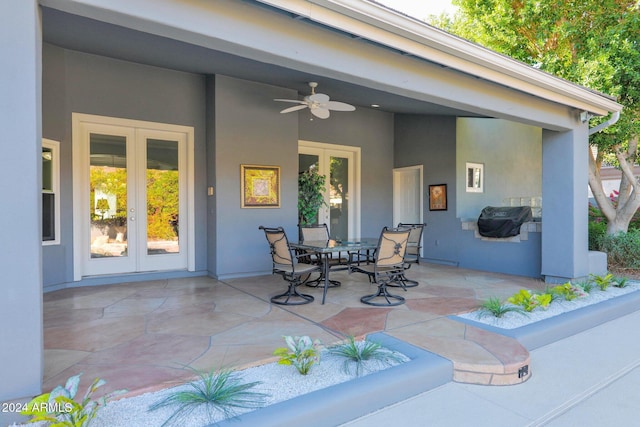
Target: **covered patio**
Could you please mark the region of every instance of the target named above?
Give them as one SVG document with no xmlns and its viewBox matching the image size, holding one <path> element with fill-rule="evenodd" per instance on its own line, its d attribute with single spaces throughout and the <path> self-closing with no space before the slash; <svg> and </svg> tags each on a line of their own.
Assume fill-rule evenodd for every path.
<svg viewBox="0 0 640 427">
<path fill-rule="evenodd" d="M 147 363 L 156 370 L 149 381 L 123 385 L 132 390 L 176 378 L 175 361 L 197 365 L 249 363 L 269 355 L 283 335 L 317 331 L 318 338 L 329 341 L 343 333 L 362 334 L 376 329 L 435 345 L 466 332 L 453 330 L 444 315 L 469 309 L 485 296 L 512 292 L 511 283 L 566 282 L 606 270 L 606 258 L 588 253 L 586 206 L 589 118 L 621 111 L 613 98 L 567 82 L 367 0 L 161 0 L 112 0 L 27 0 L 0 5 L 1 55 L 7 59 L 0 81 L 7 101 L 0 108 L 0 120 L 8 140 L 2 169 L 5 242 L 0 320 L 7 325 L 2 336 L 0 400 L 32 395 L 60 381 L 80 361 L 120 387 L 112 366 L 131 382 Z M 339 151 L 349 160 L 346 226 L 343 238 L 377 236 L 382 227 L 404 222 L 427 223 L 422 258 L 427 264 L 411 271 L 424 284 L 407 292 L 408 304 L 392 309 L 361 308 L 348 276 L 343 288 L 330 292 L 328 304 L 285 309 L 268 305 L 270 261 L 258 225 L 283 226 L 291 237 L 296 234 L 299 160 L 310 149 L 321 151 L 325 160 Z M 171 228 L 181 250 L 161 255 L 150 232 L 147 172 L 160 167 L 178 172 L 180 190 Z M 472 227 L 482 207 L 536 199 L 542 201 L 544 214 L 515 241 L 484 239 Z M 244 208 L 240 172 L 243 164 L 278 169 L 278 202 L 275 208 Z M 301 112 L 283 115 L 280 99 L 299 100 L 308 94 L 311 81 L 333 99 L 357 106 L 355 111 L 333 113 L 327 121 Z M 98 204 L 90 168 L 113 168 L 121 173 L 127 164 L 127 200 L 113 207 L 114 190 L 103 192 L 107 203 Z M 128 228 L 98 238 L 117 241 L 117 251 L 100 254 L 92 251 L 93 220 L 105 221 L 109 207 Z M 417 174 L 402 189 L 413 195 L 414 219 L 397 218 L 395 172 L 408 169 Z M 468 164 L 482 165 L 483 191 L 467 191 Z M 264 343 L 246 325 L 263 317 L 272 322 Z M 429 204 L 429 188 L 446 189 L 446 209 Z M 431 350 L 465 358 L 476 344 Z M 158 350 L 158 336 L 173 335 L 179 340 Z M 250 357 L 241 356 L 237 342 L 257 347 Z M 301 330 L 284 330 L 290 319 Z M 199 348 L 180 355 L 173 350 Z M 173 153 L 170 162 L 158 153 Z M 232 338 L 218 343 L 219 333 Z"/>
<path fill-rule="evenodd" d="M 529 354 L 517 341 L 451 320 L 446 316 L 471 311 L 483 300 L 492 296 L 505 297 L 521 289 L 544 289 L 544 283 L 538 280 L 431 264 L 413 265 L 407 274 L 420 282 L 420 286 L 399 291 L 408 299 L 405 305 L 387 308 L 374 308 L 360 303 L 359 298 L 374 287 L 361 273 L 333 272 L 332 277 L 342 281 L 342 286 L 329 289 L 326 305 L 320 304 L 322 288 L 308 288 L 304 290 L 317 298 L 313 303 L 300 306 L 280 306 L 269 303 L 269 297 L 282 290 L 285 284 L 279 276 L 263 276 L 239 279 L 217 280 L 206 277 L 159 280 L 94 287 L 73 288 L 47 293 L 44 298 L 44 389 L 48 390 L 75 374 L 83 372 L 83 384 L 98 376 L 107 380 L 106 389 L 128 388 L 131 395 L 166 387 L 189 379 L 192 375 L 183 365 L 205 370 L 217 367 L 241 368 L 273 361 L 272 350 L 283 345 L 283 335 L 308 335 L 328 346 L 348 335 L 359 336 L 380 331 L 451 360 L 453 364 L 455 381 L 483 384 L 513 383 L 509 370 L 528 363 Z"/>
</svg>

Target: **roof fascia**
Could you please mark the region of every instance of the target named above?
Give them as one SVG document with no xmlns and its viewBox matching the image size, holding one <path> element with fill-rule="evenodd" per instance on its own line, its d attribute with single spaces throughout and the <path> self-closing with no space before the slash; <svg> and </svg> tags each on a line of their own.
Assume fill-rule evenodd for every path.
<svg viewBox="0 0 640 427">
<path fill-rule="evenodd" d="M 554 102 L 566 105 L 598 115 L 606 115 L 611 112 L 620 111 L 623 107 L 609 96 L 586 88 L 542 71 L 506 56 L 463 39 L 376 3 L 360 0 L 257 0 L 261 2 L 328 26 L 336 28 L 428 61 L 435 63 Z"/>
</svg>

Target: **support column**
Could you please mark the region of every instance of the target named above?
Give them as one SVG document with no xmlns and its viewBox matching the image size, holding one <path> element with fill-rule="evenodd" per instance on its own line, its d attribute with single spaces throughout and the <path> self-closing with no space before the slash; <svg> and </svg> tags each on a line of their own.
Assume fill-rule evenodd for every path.
<svg viewBox="0 0 640 427">
<path fill-rule="evenodd" d="M 588 134 L 587 125 L 578 125 L 574 130 L 566 132 L 543 131 L 542 155 L 543 159 L 542 170 L 543 209 L 542 218 L 542 259 L 541 272 L 548 283 L 560 283 L 585 277 L 589 274 L 588 235 Z"/>
<path fill-rule="evenodd" d="M 42 263 L 41 172 L 42 157 L 41 146 L 41 75 L 42 55 L 41 18 L 37 0 L 0 1 L 0 56 L 3 60 L 0 72 L 0 120 L 2 156 L 0 156 L 0 193 L 2 197 L 0 220 L 2 227 L 2 245 L 0 260 L 0 350 L 0 401 L 30 396 L 41 392 L 43 369 Z"/>
</svg>

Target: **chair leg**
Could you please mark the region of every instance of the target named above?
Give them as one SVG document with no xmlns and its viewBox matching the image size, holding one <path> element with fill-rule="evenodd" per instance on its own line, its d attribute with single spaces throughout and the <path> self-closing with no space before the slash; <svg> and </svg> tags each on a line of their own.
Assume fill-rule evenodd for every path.
<svg viewBox="0 0 640 427">
<path fill-rule="evenodd" d="M 304 284 L 309 287 L 324 287 L 324 277 L 325 277 L 323 272 L 321 272 L 318 278 L 315 279 L 311 281 L 305 282 Z M 333 280 L 329 279 L 329 288 L 337 287 L 341 286 L 341 282 L 336 280 Z"/>
<path fill-rule="evenodd" d="M 289 286 L 286 292 L 274 296 L 270 298 L 270 301 L 275 304 L 282 305 L 301 305 L 310 303 L 314 301 L 314 297 L 311 295 L 299 293 L 297 290 L 297 286 L 301 283 L 294 281 L 290 281 Z"/>
<path fill-rule="evenodd" d="M 369 305 L 378 306 L 395 306 L 400 305 L 405 303 L 405 297 L 389 294 L 386 287 L 387 287 L 388 282 L 383 282 L 378 285 L 378 289 L 377 293 L 361 297 L 361 302 Z M 381 297 L 387 302 L 376 302 L 375 299 Z"/>
<path fill-rule="evenodd" d="M 419 283 L 417 281 L 406 278 L 405 274 L 403 273 L 402 273 L 397 276 L 397 279 L 387 285 L 390 287 L 401 287 L 407 289 L 405 288 L 410 288 L 418 286 Z"/>
</svg>

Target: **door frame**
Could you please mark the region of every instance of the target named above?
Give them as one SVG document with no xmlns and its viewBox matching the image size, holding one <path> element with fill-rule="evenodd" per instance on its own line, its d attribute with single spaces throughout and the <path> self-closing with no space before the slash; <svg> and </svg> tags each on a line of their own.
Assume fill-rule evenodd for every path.
<svg viewBox="0 0 640 427">
<path fill-rule="evenodd" d="M 349 182 L 350 194 L 349 200 L 351 205 L 349 209 L 348 227 L 352 234 L 350 237 L 359 238 L 361 234 L 361 148 L 359 147 L 318 142 L 303 140 L 298 140 L 298 154 L 311 154 L 322 155 L 331 154 L 331 152 L 344 152 L 352 156 L 353 162 L 353 172 Z"/>
<path fill-rule="evenodd" d="M 424 202 L 423 165 L 415 165 L 411 166 L 398 168 L 393 168 L 393 225 L 396 226 L 399 222 L 399 205 L 400 207 L 399 198 L 402 194 L 397 190 L 400 183 L 397 178 L 400 174 L 411 171 L 416 171 L 419 176 L 418 182 L 419 206 L 419 213 L 420 219 L 418 223 L 424 223 Z M 421 256 L 422 254 L 422 248 L 421 250 Z"/>
<path fill-rule="evenodd" d="M 85 258 L 88 253 L 89 240 L 85 222 L 85 208 L 88 204 L 86 189 L 88 185 L 88 149 L 84 143 L 83 129 L 85 125 L 114 126 L 132 129 L 135 135 L 141 129 L 153 131 L 164 131 L 184 134 L 186 141 L 186 205 L 187 213 L 186 217 L 187 242 L 186 246 L 187 256 L 187 271 L 195 271 L 195 227 L 194 190 L 194 127 L 112 117 L 78 113 L 72 113 L 72 145 L 73 195 L 73 267 L 74 281 L 79 281 L 88 276 L 85 271 Z"/>
</svg>

